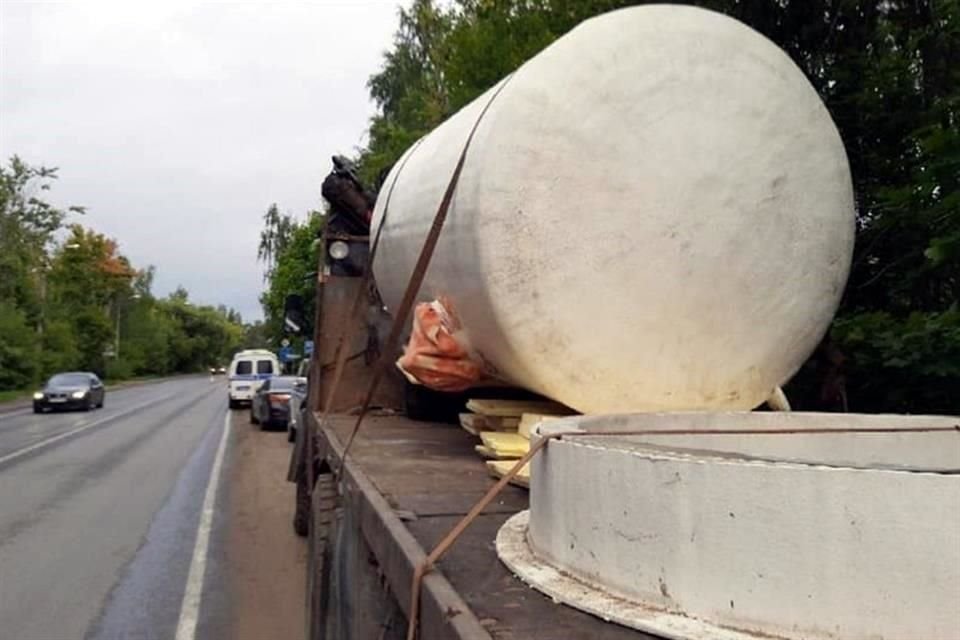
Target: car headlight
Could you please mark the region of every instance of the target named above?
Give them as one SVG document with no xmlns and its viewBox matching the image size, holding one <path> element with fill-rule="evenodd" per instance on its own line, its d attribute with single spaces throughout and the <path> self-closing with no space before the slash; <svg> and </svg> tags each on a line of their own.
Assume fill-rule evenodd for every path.
<svg viewBox="0 0 960 640">
<path fill-rule="evenodd" d="M 33 399 L 36 400 L 40 400 L 44 399 L 44 393 L 38 391 L 33 394 Z"/>
<path fill-rule="evenodd" d="M 345 258 L 349 255 L 349 245 L 345 242 L 338 240 L 330 243 L 328 250 L 330 256 L 336 260 L 341 260 Z"/>
<path fill-rule="evenodd" d="M 87 392 L 85 391 L 76 391 L 71 394 L 72 399 L 80 399 L 84 398 Z"/>
</svg>

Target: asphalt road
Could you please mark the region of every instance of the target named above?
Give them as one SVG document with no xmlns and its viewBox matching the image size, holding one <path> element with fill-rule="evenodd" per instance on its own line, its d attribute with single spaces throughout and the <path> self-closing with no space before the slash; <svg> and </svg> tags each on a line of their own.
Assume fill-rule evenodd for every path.
<svg viewBox="0 0 960 640">
<path fill-rule="evenodd" d="M 273 493 L 273 546 L 292 549 L 285 559 L 257 562 L 261 588 L 281 593 L 286 589 L 269 575 L 275 564 L 283 565 L 280 583 L 303 582 L 296 569 L 303 546 L 290 533 L 285 505 L 293 505 L 283 481 L 287 451 L 284 433 L 261 433 L 250 429 L 245 412 L 227 412 L 224 380 L 201 377 L 174 380 L 108 392 L 104 409 L 87 412 L 34 415 L 29 409 L 0 414 L 0 638 L 13 640 L 202 639 L 234 638 L 245 623 L 239 609 L 236 582 L 243 582 L 243 600 L 250 598 L 250 575 L 238 580 L 233 565 L 262 546 L 257 527 L 230 525 L 250 516 L 237 513 L 240 506 L 257 503 L 248 496 L 230 492 L 232 484 L 247 492 L 261 493 L 265 482 Z M 229 479 L 241 466 L 255 464 L 264 480 L 245 489 Z M 260 610 L 258 624 L 269 629 L 273 624 L 269 616 L 290 616 L 289 602 L 285 611 Z M 266 443 L 273 457 L 263 458 Z"/>
</svg>

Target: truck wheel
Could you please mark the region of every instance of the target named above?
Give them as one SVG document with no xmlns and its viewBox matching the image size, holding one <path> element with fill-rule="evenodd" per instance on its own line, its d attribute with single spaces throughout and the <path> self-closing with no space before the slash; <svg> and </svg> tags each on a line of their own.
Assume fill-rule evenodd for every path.
<svg viewBox="0 0 960 640">
<path fill-rule="evenodd" d="M 307 638 L 311 640 L 324 638 L 329 584 L 329 566 L 328 560 L 331 541 L 330 536 L 336 514 L 338 500 L 336 482 L 332 473 L 323 473 L 318 475 L 311 497 L 311 507 L 310 530 L 308 540 L 307 586 L 306 590 L 307 598 L 306 624 Z"/>
<path fill-rule="evenodd" d="M 309 530 L 310 508 L 310 497 L 305 473 L 301 473 L 299 478 L 296 483 L 296 491 L 295 512 L 293 520 L 293 528 L 296 534 L 301 537 L 307 537 Z"/>
</svg>

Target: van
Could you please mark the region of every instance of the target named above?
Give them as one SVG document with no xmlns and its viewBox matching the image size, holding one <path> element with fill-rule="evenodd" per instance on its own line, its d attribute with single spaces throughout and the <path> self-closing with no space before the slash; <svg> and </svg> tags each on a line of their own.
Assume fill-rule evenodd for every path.
<svg viewBox="0 0 960 640">
<path fill-rule="evenodd" d="M 253 396 L 265 380 L 275 375 L 279 375 L 281 371 L 279 360 L 275 354 L 266 350 L 245 350 L 235 354 L 228 370 L 228 404 L 231 409 L 237 408 L 242 404 L 250 403 Z"/>
</svg>

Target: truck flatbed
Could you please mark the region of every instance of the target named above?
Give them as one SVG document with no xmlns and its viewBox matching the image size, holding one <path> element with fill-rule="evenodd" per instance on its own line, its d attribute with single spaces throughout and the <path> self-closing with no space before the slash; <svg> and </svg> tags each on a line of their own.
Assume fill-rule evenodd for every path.
<svg viewBox="0 0 960 640">
<path fill-rule="evenodd" d="M 475 438 L 453 425 L 417 422 L 398 415 L 368 416 L 350 450 L 341 499 L 342 518 L 358 528 L 377 568 L 377 574 L 404 618 L 409 614 L 410 588 L 415 566 L 495 482 L 474 450 Z M 528 492 L 509 485 L 466 531 L 422 583 L 420 639 L 481 638 L 547 640 L 570 639 L 651 640 L 655 637 L 610 623 L 552 601 L 515 578 L 497 558 L 494 542 L 498 529 L 509 516 L 528 507 Z M 318 452 L 334 468 L 339 469 L 344 445 L 357 418 L 340 414 L 331 418 L 327 426 L 317 431 Z M 395 623 L 377 621 L 385 638 L 401 637 Z M 339 536 L 334 555 L 348 553 L 341 542 L 349 536 Z M 367 637 L 353 625 L 354 637 Z"/>
</svg>

